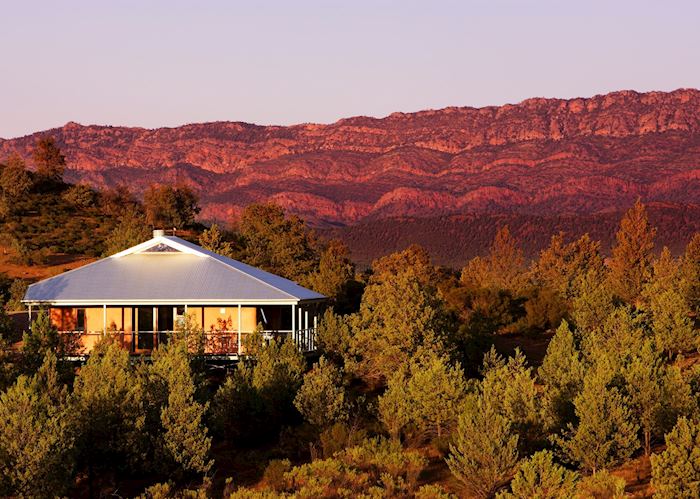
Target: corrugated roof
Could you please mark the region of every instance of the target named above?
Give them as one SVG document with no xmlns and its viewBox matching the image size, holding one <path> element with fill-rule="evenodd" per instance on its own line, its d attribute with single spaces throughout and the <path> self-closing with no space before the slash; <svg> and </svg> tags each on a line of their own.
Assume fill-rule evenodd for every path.
<svg viewBox="0 0 700 499">
<path fill-rule="evenodd" d="M 171 236 L 159 236 L 128 250 L 67 272 L 30 285 L 25 296 L 25 301 L 36 302 L 79 302 L 83 301 L 132 302 L 136 300 L 193 302 L 252 301 L 291 301 L 321 299 L 325 297 L 292 281 L 209 251 L 182 239 Z M 164 244 L 177 250 L 157 253 L 143 251 L 160 244 Z"/>
</svg>

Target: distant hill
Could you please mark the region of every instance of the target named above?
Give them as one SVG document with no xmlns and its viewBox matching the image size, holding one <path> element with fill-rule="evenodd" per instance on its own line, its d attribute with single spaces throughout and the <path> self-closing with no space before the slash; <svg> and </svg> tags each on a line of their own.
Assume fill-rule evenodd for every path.
<svg viewBox="0 0 700 499">
<path fill-rule="evenodd" d="M 667 207 L 667 212 L 683 218 L 687 206 L 700 205 L 700 90 L 684 89 L 671 92 L 640 93 L 624 91 L 580 99 L 529 99 L 515 105 L 479 108 L 458 107 L 407 114 L 396 113 L 382 119 L 355 117 L 327 125 L 261 126 L 243 123 L 222 122 L 153 129 L 79 125 L 74 123 L 25 137 L 0 141 L 0 158 L 16 151 L 28 158 L 38 136 L 54 135 L 70 163 L 66 179 L 101 186 L 127 183 L 140 193 L 152 182 L 186 182 L 198 188 L 203 202 L 202 218 L 225 220 L 253 201 L 274 201 L 319 227 L 361 226 L 339 232 L 352 241 L 355 234 L 373 235 L 377 231 L 401 230 L 396 239 L 424 241 L 430 246 L 440 243 L 445 258 L 456 250 L 472 254 L 476 248 L 445 248 L 452 240 L 434 232 L 434 223 L 446 230 L 460 220 L 474 220 L 469 231 L 483 231 L 468 237 L 483 241 L 495 221 L 516 220 L 539 238 L 538 224 L 569 227 L 575 230 L 590 226 L 592 232 L 606 232 L 599 226 L 632 204 L 637 197 Z M 389 243 L 384 239 L 361 243 L 377 249 Z M 384 220 L 409 216 L 411 221 Z"/>
<path fill-rule="evenodd" d="M 603 254 L 609 254 L 624 211 L 612 211 L 589 215 L 563 214 L 549 216 L 539 215 L 499 214 L 460 215 L 419 218 L 408 217 L 384 219 L 364 222 L 351 226 L 324 231 L 324 235 L 339 237 L 348 244 L 354 260 L 363 267 L 368 265 L 379 256 L 404 249 L 415 242 L 426 248 L 437 263 L 460 269 L 468 259 L 487 253 L 497 229 L 507 224 L 521 244 L 528 258 L 536 257 L 541 249 L 549 245 L 552 235 L 564 232 L 566 240 L 570 240 L 584 233 L 589 233 L 594 240 L 601 241 Z M 648 208 L 651 223 L 657 227 L 657 252 L 665 245 L 676 254 L 682 253 L 687 243 L 695 232 L 700 232 L 700 205 L 682 206 L 668 204 L 652 203 Z"/>
</svg>

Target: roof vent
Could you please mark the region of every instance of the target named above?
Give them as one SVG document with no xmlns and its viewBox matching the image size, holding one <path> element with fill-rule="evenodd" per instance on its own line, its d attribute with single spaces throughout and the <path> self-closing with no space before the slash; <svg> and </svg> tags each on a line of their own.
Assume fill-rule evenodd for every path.
<svg viewBox="0 0 700 499">
<path fill-rule="evenodd" d="M 153 236 L 154 238 L 158 237 L 162 237 L 165 236 L 165 231 L 161 229 L 156 229 L 154 230 L 153 231 Z"/>
</svg>

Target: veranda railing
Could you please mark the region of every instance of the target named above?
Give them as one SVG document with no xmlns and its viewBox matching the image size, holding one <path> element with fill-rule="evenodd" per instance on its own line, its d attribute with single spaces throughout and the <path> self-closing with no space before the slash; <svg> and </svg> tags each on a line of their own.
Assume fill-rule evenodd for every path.
<svg viewBox="0 0 700 499">
<path fill-rule="evenodd" d="M 160 345 L 168 343 L 176 331 L 60 331 L 59 334 L 63 342 L 64 350 L 67 355 L 87 355 L 92 347 L 107 336 L 122 347 L 135 354 L 148 353 Z M 247 340 L 255 331 L 244 331 L 227 330 L 223 331 L 207 331 L 202 334 L 204 355 L 245 355 Z M 291 338 L 301 352 L 312 352 L 316 350 L 316 328 L 308 328 L 297 330 L 282 330 L 262 331 L 263 342 Z"/>
</svg>

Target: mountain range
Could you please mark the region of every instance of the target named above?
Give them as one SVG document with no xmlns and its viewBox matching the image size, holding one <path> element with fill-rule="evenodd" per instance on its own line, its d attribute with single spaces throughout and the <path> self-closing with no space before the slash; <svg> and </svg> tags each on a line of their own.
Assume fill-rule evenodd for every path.
<svg viewBox="0 0 700 499">
<path fill-rule="evenodd" d="M 651 205 L 652 214 L 675 229 L 660 231 L 660 242 L 680 247 L 695 229 L 700 211 L 700 90 L 682 89 L 670 92 L 620 91 L 588 98 L 564 99 L 532 98 L 517 104 L 479 108 L 455 107 L 411 113 L 395 113 L 383 118 L 353 117 L 330 124 L 303 124 L 291 126 L 262 126 L 238 122 L 216 122 L 155 129 L 71 124 L 16 139 L 0 140 L 0 159 L 16 151 L 31 163 L 31 151 L 38 137 L 53 135 L 68 160 L 67 179 L 101 187 L 124 183 L 141 193 L 152 183 L 185 182 L 200 192 L 204 220 L 229 220 L 250 202 L 272 201 L 305 218 L 310 224 L 343 237 L 361 261 L 411 242 L 421 242 L 431 248 L 440 262 L 456 264 L 481 251 L 497 225 L 509 222 L 516 233 L 536 235 L 527 251 L 536 252 L 553 230 L 564 230 L 573 235 L 586 229 L 609 242 L 615 219 L 639 197 Z M 462 249 L 448 248 L 450 242 L 461 241 Z"/>
</svg>

